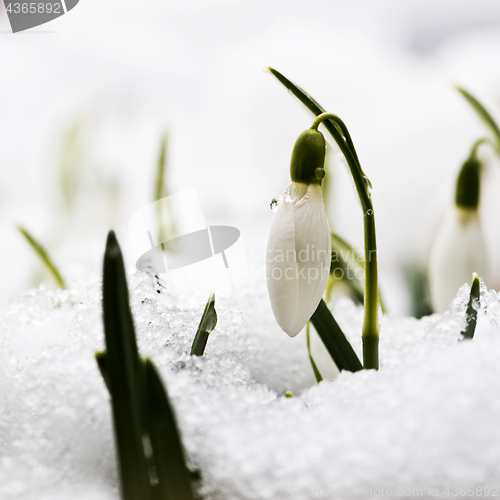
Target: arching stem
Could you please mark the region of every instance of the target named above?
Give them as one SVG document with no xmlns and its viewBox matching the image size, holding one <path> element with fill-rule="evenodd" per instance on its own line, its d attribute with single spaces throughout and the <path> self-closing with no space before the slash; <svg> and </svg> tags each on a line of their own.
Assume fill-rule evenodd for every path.
<svg viewBox="0 0 500 500">
<path fill-rule="evenodd" d="M 363 346 L 363 356 L 364 368 L 371 369 L 378 369 L 379 365 L 378 349 L 379 337 L 378 312 L 379 305 L 378 292 L 378 276 L 377 253 L 375 225 L 375 219 L 370 190 L 371 185 L 360 165 L 353 143 L 346 126 L 338 116 L 330 113 L 318 113 L 311 128 L 317 130 L 320 124 L 326 120 L 325 126 L 340 148 L 347 162 L 354 180 L 363 211 L 364 229 L 365 279 L 364 318 L 362 334 Z M 336 134 L 332 133 L 332 127 Z"/>
</svg>

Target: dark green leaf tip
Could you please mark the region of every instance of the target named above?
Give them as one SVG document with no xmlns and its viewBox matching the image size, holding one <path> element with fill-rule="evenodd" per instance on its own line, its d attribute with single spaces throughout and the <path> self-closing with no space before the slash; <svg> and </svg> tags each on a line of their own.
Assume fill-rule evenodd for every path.
<svg viewBox="0 0 500 500">
<path fill-rule="evenodd" d="M 474 110 L 482 121 L 490 131 L 493 136 L 495 143 L 496 149 L 498 154 L 500 154 L 500 129 L 498 125 L 492 116 L 480 102 L 470 93 L 461 87 L 456 85 L 456 88 L 460 94 L 464 97 Z"/>
<path fill-rule="evenodd" d="M 471 287 L 470 296 L 466 312 L 466 322 L 467 322 L 465 330 L 461 332 L 465 340 L 466 339 L 472 339 L 474 336 L 477 320 L 477 316 L 480 305 L 480 281 L 477 275 L 474 275 Z"/>
<path fill-rule="evenodd" d="M 58 269 L 52 260 L 44 246 L 37 240 L 33 237 L 29 231 L 18 224 L 17 228 L 24 237 L 31 247 L 48 270 L 58 285 L 62 289 L 66 289 L 66 285 L 64 280 Z"/>
<path fill-rule="evenodd" d="M 217 314 L 215 308 L 215 295 L 213 292 L 209 298 L 206 305 L 191 348 L 191 355 L 203 356 L 209 335 L 215 328 L 217 324 Z"/>
<path fill-rule="evenodd" d="M 110 230 L 107 237 L 106 246 L 106 253 L 113 253 L 120 252 L 120 249 L 119 244 L 114 231 Z"/>
</svg>

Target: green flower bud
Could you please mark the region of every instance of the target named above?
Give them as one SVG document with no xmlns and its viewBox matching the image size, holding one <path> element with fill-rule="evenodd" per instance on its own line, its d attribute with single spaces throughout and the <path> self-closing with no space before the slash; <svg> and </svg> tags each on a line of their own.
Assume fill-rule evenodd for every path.
<svg viewBox="0 0 500 500">
<path fill-rule="evenodd" d="M 457 207 L 467 209 L 477 209 L 479 204 L 480 194 L 480 170 L 481 164 L 474 154 L 463 163 L 457 179 L 455 195 L 455 203 Z"/>
<path fill-rule="evenodd" d="M 309 184 L 321 184 L 321 180 L 325 175 L 324 167 L 326 144 L 323 134 L 317 130 L 309 129 L 300 134 L 295 144 L 293 149 L 290 167 L 290 174 L 292 182 L 299 182 Z"/>
</svg>

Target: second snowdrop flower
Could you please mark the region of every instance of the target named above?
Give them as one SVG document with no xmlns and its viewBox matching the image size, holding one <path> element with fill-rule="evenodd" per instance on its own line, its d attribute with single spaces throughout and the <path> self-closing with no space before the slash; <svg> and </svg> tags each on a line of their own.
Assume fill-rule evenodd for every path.
<svg viewBox="0 0 500 500">
<path fill-rule="evenodd" d="M 330 229 L 326 215 L 321 190 L 321 180 L 324 176 L 325 141 L 323 136 L 319 131 L 310 129 L 300 135 L 293 150 L 290 171 L 292 182 L 286 187 L 271 228 L 268 242 L 266 262 L 267 283 L 272 308 L 276 319 L 281 328 L 292 337 L 298 334 L 305 326 L 315 311 L 325 290 L 330 269 L 331 257 L 331 246 Z"/>
<path fill-rule="evenodd" d="M 476 146 L 468 159 L 463 165 L 457 179 L 455 198 L 455 205 L 448 214 L 438 232 L 431 249 L 429 265 L 429 275 L 432 304 L 436 312 L 444 313 L 460 287 L 466 283 L 470 282 L 472 274 L 476 273 L 482 277 L 486 277 L 487 269 L 487 256 L 484 238 L 481 229 L 479 211 L 480 189 L 480 173 L 481 165 L 476 156 Z"/>
</svg>

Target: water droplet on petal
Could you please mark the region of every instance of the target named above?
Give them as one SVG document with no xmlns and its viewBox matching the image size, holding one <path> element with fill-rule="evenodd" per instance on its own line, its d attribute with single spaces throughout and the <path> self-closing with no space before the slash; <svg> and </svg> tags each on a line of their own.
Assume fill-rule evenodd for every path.
<svg viewBox="0 0 500 500">
<path fill-rule="evenodd" d="M 277 212 L 279 203 L 281 202 L 283 196 L 279 195 L 275 197 L 271 200 L 270 207 L 273 212 Z"/>
<path fill-rule="evenodd" d="M 372 209 L 368 209 L 366 213 L 366 214 L 370 216 L 373 215 L 373 211 Z"/>
</svg>

